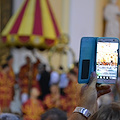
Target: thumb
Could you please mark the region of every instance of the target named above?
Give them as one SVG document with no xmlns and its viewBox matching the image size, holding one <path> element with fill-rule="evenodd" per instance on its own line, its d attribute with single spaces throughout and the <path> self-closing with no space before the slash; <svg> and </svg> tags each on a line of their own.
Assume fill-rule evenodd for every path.
<svg viewBox="0 0 120 120">
<path fill-rule="evenodd" d="M 97 75 L 94 71 L 91 75 L 90 80 L 88 84 L 90 85 L 88 86 L 96 87 L 97 77 Z"/>
</svg>

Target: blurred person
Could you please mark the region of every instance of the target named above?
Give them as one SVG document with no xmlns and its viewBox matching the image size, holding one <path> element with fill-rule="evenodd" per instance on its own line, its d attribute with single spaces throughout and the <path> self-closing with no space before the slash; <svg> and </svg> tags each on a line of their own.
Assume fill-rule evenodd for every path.
<svg viewBox="0 0 120 120">
<path fill-rule="evenodd" d="M 75 61 L 73 70 L 76 74 L 78 78 L 78 72 L 79 66 L 79 62 L 76 62 Z"/>
<path fill-rule="evenodd" d="M 78 82 L 77 81 L 77 77 L 75 71 L 73 69 L 69 71 L 67 75 L 67 76 L 69 80 L 69 84 L 68 85 L 64 90 L 65 95 L 67 99 L 67 101 L 70 101 L 66 103 L 69 107 L 68 113 L 68 117 L 70 115 L 73 110 L 76 106 L 76 100 L 78 96 L 76 96 L 76 85 Z"/>
<path fill-rule="evenodd" d="M 91 120 L 120 120 L 120 103 L 110 103 L 112 104 L 102 106 L 90 119 Z"/>
<path fill-rule="evenodd" d="M 9 67 L 9 73 L 8 74 L 10 75 L 8 75 L 12 82 L 11 81 L 12 85 L 12 97 L 14 97 L 14 92 L 15 94 L 14 90 L 15 92 L 14 87 L 14 86 L 16 82 L 15 78 L 15 74 L 13 70 L 13 64 L 14 60 L 12 55 L 9 55 L 6 60 L 7 60 L 7 63 Z"/>
<path fill-rule="evenodd" d="M 19 77 L 20 81 L 19 82 L 21 89 L 21 94 L 22 92 L 21 99 L 22 103 L 25 103 L 28 99 L 30 90 L 33 84 L 33 73 L 32 68 L 33 66 L 31 62 L 31 60 L 27 55 L 26 60 L 26 64 L 22 66 L 19 73 Z"/>
<path fill-rule="evenodd" d="M 3 64 L 2 67 L 2 69 L 0 73 L 0 106 L 3 112 L 4 111 L 9 111 L 9 107 L 11 102 L 13 98 L 13 83 L 14 83 L 12 78 L 10 77 L 9 76 L 9 68 L 8 64 Z"/>
<path fill-rule="evenodd" d="M 13 99 L 10 105 L 10 112 L 18 115 L 21 115 L 21 104 L 22 106 L 20 96 L 21 95 L 20 92 L 20 88 L 18 84 L 17 83 L 14 87 L 15 91 L 15 94 Z"/>
<path fill-rule="evenodd" d="M 13 70 L 13 65 L 12 67 L 14 60 L 12 55 L 9 55 L 7 58 L 7 63 L 9 67 L 9 74 L 8 72 L 9 76 L 9 78 L 10 76 L 13 81 L 13 87 L 15 83 L 15 74 Z"/>
<path fill-rule="evenodd" d="M 67 120 L 67 118 L 66 113 L 56 108 L 53 108 L 51 109 L 46 112 L 41 116 L 41 120 Z"/>
<path fill-rule="evenodd" d="M 35 80 L 38 73 L 38 67 L 41 62 L 37 57 L 36 63 L 33 64 L 33 77 Z"/>
<path fill-rule="evenodd" d="M 51 71 L 50 76 L 50 84 L 49 82 L 50 86 L 53 84 L 58 84 L 59 82 L 59 76 L 58 72 L 54 71 Z"/>
<path fill-rule="evenodd" d="M 66 102 L 67 102 L 65 98 L 66 97 L 64 97 L 60 94 L 60 90 L 57 84 L 53 84 L 52 86 L 51 84 L 50 90 L 50 94 L 47 95 L 44 100 L 44 104 L 46 105 L 47 109 L 56 108 L 58 108 L 62 110 L 67 111 L 67 106 Z"/>
<path fill-rule="evenodd" d="M 41 101 L 37 99 L 39 98 L 38 97 L 40 93 L 38 89 L 39 88 L 32 88 L 30 96 L 30 98 L 27 102 L 23 104 L 22 108 L 23 116 L 24 120 L 40 120 L 40 116 L 45 112 L 44 107 Z"/>
<path fill-rule="evenodd" d="M 104 113 L 100 115 L 99 113 L 98 116 L 93 119 L 92 118 L 91 116 L 91 119 L 90 116 L 95 115 L 97 110 L 98 110 L 97 102 L 97 98 L 101 97 L 100 96 L 108 93 L 111 92 L 110 86 L 108 85 L 102 85 L 98 86 L 98 84 L 96 87 L 97 77 L 97 76 L 95 72 L 94 71 L 91 75 L 89 83 L 84 85 L 84 87 L 83 85 L 81 89 L 81 87 L 78 83 L 76 87 L 77 88 L 77 92 L 76 92 L 79 97 L 80 98 L 76 100 L 77 105 L 75 106 L 77 106 L 71 115 L 68 119 L 69 120 L 85 120 L 89 119 L 90 117 L 91 120 L 107 120 L 107 118 L 110 118 L 109 120 L 116 120 L 113 112 L 107 112 L 107 111 L 106 109 L 106 113 L 108 114 L 104 115 Z M 112 115 L 111 118 L 108 115 L 111 115 L 108 113 L 113 113 L 113 117 Z M 99 119 L 101 115 L 102 119 Z M 112 109 L 112 107 L 108 110 L 113 111 L 111 110 L 109 110 L 111 109 Z M 97 112 L 100 113 L 100 110 Z M 117 111 L 116 115 L 118 113 Z M 103 117 L 105 116 L 105 118 Z"/>
<path fill-rule="evenodd" d="M 46 65 L 42 64 L 39 64 L 38 69 L 38 71 L 37 80 L 39 84 L 39 88 L 41 89 L 41 94 L 39 98 L 42 100 L 43 100 L 46 95 L 50 93 L 49 87 L 50 79 L 50 73 L 46 71 Z"/>
<path fill-rule="evenodd" d="M 4 114 L 0 114 L 0 120 L 21 120 L 19 116 L 13 114 L 7 113 L 2 113 Z"/>
<path fill-rule="evenodd" d="M 61 92 L 62 95 L 65 95 L 64 90 L 68 85 L 69 81 L 67 77 L 67 75 L 64 71 L 64 69 L 61 65 L 60 68 L 59 68 L 61 72 L 59 73 L 61 73 L 60 76 L 59 85 Z"/>
</svg>

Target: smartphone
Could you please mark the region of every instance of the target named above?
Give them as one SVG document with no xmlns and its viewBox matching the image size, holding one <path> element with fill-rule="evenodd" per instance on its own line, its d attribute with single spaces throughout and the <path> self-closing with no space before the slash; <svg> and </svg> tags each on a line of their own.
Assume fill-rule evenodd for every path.
<svg viewBox="0 0 120 120">
<path fill-rule="evenodd" d="M 119 50 L 119 39 L 115 38 L 97 38 L 97 42 L 96 55 L 96 67 L 97 79 L 98 79 L 97 83 L 108 84 L 114 84 L 116 83 L 116 79 L 118 76 L 118 66 Z"/>
<path fill-rule="evenodd" d="M 81 40 L 80 50 L 79 67 L 78 79 L 78 83 L 82 84 L 83 83 L 89 83 L 91 73 L 95 71 L 96 71 L 98 80 L 98 83 L 107 84 L 114 84 L 116 83 L 116 79 L 118 76 L 118 62 L 120 66 L 119 49 L 119 39 L 115 38 L 103 37 L 83 37 Z"/>
</svg>

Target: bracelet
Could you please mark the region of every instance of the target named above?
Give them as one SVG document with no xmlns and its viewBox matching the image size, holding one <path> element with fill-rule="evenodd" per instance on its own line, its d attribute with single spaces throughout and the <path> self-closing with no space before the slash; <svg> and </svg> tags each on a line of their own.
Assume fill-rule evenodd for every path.
<svg viewBox="0 0 120 120">
<path fill-rule="evenodd" d="M 72 112 L 75 113 L 79 113 L 83 115 L 83 116 L 87 118 L 91 116 L 91 114 L 89 110 L 85 108 L 81 107 L 76 107 L 74 111 Z"/>
</svg>

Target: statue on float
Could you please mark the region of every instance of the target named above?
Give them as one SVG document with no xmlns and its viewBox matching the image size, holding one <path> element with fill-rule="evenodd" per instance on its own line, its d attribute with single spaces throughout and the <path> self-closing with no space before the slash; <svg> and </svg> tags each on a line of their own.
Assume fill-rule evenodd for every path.
<svg viewBox="0 0 120 120">
<path fill-rule="evenodd" d="M 119 33 L 120 31 L 119 26 L 120 28 L 119 23 L 118 17 L 120 16 L 120 12 L 118 7 L 116 3 L 117 3 L 117 0 L 110 0 L 110 4 L 109 2 L 108 4 L 105 8 L 104 13 L 104 17 L 106 21 L 105 33 L 105 37 L 115 37 L 119 38 Z"/>
</svg>

